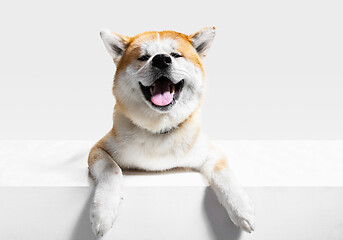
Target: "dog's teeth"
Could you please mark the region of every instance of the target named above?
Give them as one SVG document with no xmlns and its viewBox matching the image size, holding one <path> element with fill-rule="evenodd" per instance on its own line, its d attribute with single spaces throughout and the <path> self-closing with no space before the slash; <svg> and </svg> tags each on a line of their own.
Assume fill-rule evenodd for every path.
<svg viewBox="0 0 343 240">
<path fill-rule="evenodd" d="M 153 95 L 153 92 L 154 86 L 152 86 L 151 85 L 150 90 L 151 95 Z"/>
<path fill-rule="evenodd" d="M 173 94 L 174 94 L 175 88 L 174 84 L 171 84 L 170 87 L 170 93 Z"/>
</svg>

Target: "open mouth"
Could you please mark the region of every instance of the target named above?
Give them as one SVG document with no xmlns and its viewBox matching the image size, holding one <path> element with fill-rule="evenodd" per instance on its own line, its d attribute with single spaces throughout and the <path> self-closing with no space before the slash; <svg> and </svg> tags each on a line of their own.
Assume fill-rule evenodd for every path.
<svg viewBox="0 0 343 240">
<path fill-rule="evenodd" d="M 174 105 L 180 94 L 182 90 L 184 82 L 184 80 L 179 81 L 177 84 L 172 83 L 167 77 L 160 77 L 150 86 L 145 86 L 140 82 L 139 82 L 142 92 L 145 97 L 147 101 L 151 103 L 153 107 L 163 111 L 169 110 L 172 105 Z"/>
</svg>

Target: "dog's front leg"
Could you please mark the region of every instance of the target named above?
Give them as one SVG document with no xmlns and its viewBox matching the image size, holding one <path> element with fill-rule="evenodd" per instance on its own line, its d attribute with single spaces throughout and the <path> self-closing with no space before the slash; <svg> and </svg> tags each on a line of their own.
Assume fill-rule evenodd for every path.
<svg viewBox="0 0 343 240">
<path fill-rule="evenodd" d="M 251 201 L 249 197 L 244 190 L 239 184 L 236 179 L 233 173 L 230 169 L 227 162 L 226 157 L 218 151 L 211 149 L 207 159 L 203 166 L 202 165 L 201 171 L 208 179 L 210 183 L 212 188 L 216 194 L 220 203 L 224 206 L 230 217 L 233 223 L 245 231 L 250 233 L 254 230 L 255 224 L 255 220 L 254 209 Z"/>
<path fill-rule="evenodd" d="M 95 191 L 93 200 L 91 204 L 90 213 L 90 218 L 93 232 L 96 236 L 101 237 L 110 229 L 112 228 L 118 209 L 121 198 L 121 190 L 123 182 L 123 177 L 121 169 L 115 162 L 108 152 L 102 147 L 95 145 L 92 149 L 89 155 L 89 165 L 90 173 L 95 181 Z"/>
</svg>

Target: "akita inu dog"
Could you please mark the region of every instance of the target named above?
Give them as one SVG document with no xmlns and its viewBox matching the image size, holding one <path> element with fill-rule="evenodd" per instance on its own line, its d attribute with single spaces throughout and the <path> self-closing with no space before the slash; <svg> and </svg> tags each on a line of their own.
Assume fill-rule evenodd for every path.
<svg viewBox="0 0 343 240">
<path fill-rule="evenodd" d="M 113 117 L 113 127 L 91 150 L 89 156 L 89 170 L 96 183 L 94 198 L 91 206 L 90 215 L 93 232 L 100 237 L 112 227 L 121 199 L 121 190 L 123 182 L 122 169 L 139 169 L 149 171 L 162 171 L 179 167 L 184 167 L 194 169 L 202 173 L 209 181 L 220 202 L 225 208 L 234 224 L 248 232 L 254 231 L 255 221 L 253 206 L 245 191 L 241 188 L 230 170 L 225 156 L 214 148 L 201 130 L 199 120 L 199 110 L 203 99 L 205 82 L 202 60 L 208 51 L 215 36 L 215 27 L 208 27 L 190 35 L 180 33 L 172 31 L 153 32 L 145 32 L 132 37 L 127 37 L 105 30 L 100 32 L 104 43 L 116 66 L 116 70 L 113 86 L 113 93 L 116 99 Z"/>
</svg>

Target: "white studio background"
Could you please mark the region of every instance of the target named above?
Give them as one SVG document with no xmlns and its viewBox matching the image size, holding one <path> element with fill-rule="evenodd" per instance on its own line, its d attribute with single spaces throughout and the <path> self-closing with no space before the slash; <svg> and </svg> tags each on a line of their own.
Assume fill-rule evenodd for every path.
<svg viewBox="0 0 343 240">
<path fill-rule="evenodd" d="M 190 34 L 206 26 L 217 26 L 217 36 L 205 62 L 207 74 L 208 90 L 206 101 L 203 107 L 203 126 L 212 139 L 343 139 L 343 2 L 327 0 L 241 1 L 184 1 L 69 1 L 65 0 L 53 1 L 33 0 L 8 1 L 0 2 L 0 139 L 99 139 L 111 128 L 114 101 L 111 90 L 114 66 L 101 41 L 99 31 L 104 27 L 125 35 L 131 35 L 148 30 L 174 30 Z"/>
</svg>

